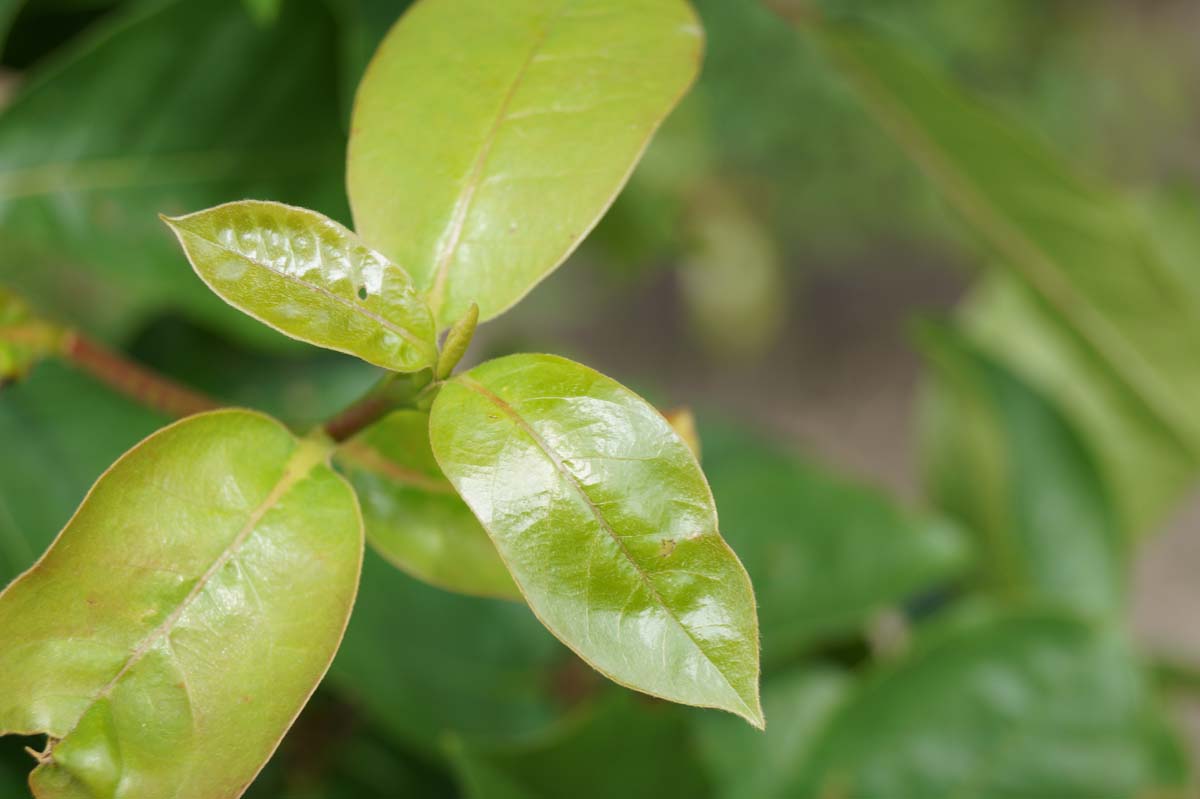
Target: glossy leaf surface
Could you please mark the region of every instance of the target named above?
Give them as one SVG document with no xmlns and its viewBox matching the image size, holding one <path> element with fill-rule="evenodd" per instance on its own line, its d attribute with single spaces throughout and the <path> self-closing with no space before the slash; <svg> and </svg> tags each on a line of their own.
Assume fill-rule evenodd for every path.
<svg viewBox="0 0 1200 799">
<path fill-rule="evenodd" d="M 657 410 L 615 381 L 567 359 L 545 355 L 516 355 L 487 362 L 445 384 L 433 405 L 429 427 L 433 451 L 444 472 L 484 526 L 539 620 L 590 664 L 620 684 L 674 701 L 729 710 L 760 726 L 762 719 L 758 703 L 758 632 L 753 593 L 746 572 L 718 532 L 716 511 L 710 490 L 691 451 Z"/>
<path fill-rule="evenodd" d="M 188 418 L 150 437 L 126 454 L 99 480 L 45 557 L 0 595 L 0 640 L 19 643 L 0 649 L 0 732 L 50 735 L 51 747 L 30 779 L 36 795 L 48 797 L 237 797 L 261 768 L 327 668 L 343 632 L 356 589 L 361 558 L 361 522 L 351 488 L 324 463 L 329 454 L 324 444 L 297 440 L 270 418 L 243 411 L 221 411 Z"/>
<path fill-rule="evenodd" d="M 1162 748 L 1162 722 L 1136 658 L 1118 634 L 1065 617 L 1024 614 L 937 632 L 900 662 L 875 674 L 833 717 L 811 755 L 808 776 L 776 796 L 868 796 L 877 799 L 945 796 L 1000 797 L 1014 796 L 1083 799 L 1153 795 L 1156 788 L 1179 787 L 1184 776 L 1176 759 Z"/>
<path fill-rule="evenodd" d="M 977 560 L 986 584 L 997 596 L 1021 603 L 1041 600 L 1099 616 L 1119 614 L 1124 604 L 1127 544 L 1106 486 L 1085 443 L 1052 404 L 1007 370 L 973 348 L 954 329 L 927 327 L 923 332 L 924 348 L 936 371 L 926 390 L 923 439 L 928 486 L 935 503 L 975 533 L 982 556 Z"/>
<path fill-rule="evenodd" d="M 1200 373 L 1194 354 L 1200 350 L 1200 304 L 1194 279 L 1185 277 L 1167 261 L 1132 207 L 1107 187 L 1082 177 L 1033 136 L 973 99 L 881 37 L 831 24 L 818 28 L 820 38 L 863 98 L 868 109 L 953 205 L 998 259 L 999 266 L 1027 288 L 1037 304 L 1052 312 L 1051 325 L 1060 326 L 1085 361 L 1084 371 L 1102 370 L 1123 403 L 1159 429 L 1151 436 L 1175 440 L 1165 447 L 1182 451 L 1195 472 L 1200 460 Z M 1130 500 L 1123 514 L 1137 530 L 1153 518 Z M 1106 446 L 1105 471 L 1124 473 L 1112 450 L 1120 445 Z M 1061 377 L 1052 384 L 1056 393 L 1072 394 Z M 1038 349 L 1016 357 L 1036 360 Z M 1098 419 L 1093 402 L 1089 419 Z M 1089 392 L 1087 383 L 1073 390 Z M 1099 440 L 1104 432 L 1091 429 Z"/>
<path fill-rule="evenodd" d="M 224 300 L 289 336 L 327 348 L 350 353 L 379 366 L 398 372 L 417 371 L 436 363 L 437 353 L 432 316 L 405 271 L 364 245 L 346 228 L 315 212 L 271 202 L 239 201 L 168 220 L 198 275 Z"/>
<path fill-rule="evenodd" d="M 935 516 L 907 511 L 879 493 L 829 473 L 826 468 L 740 427 L 714 425 L 701 428 L 706 447 L 705 468 L 721 512 L 726 538 L 741 557 L 754 582 L 759 608 L 764 662 L 768 668 L 788 661 L 817 645 L 861 634 L 874 616 L 966 573 L 972 558 L 968 542 L 952 524 Z"/>
<path fill-rule="evenodd" d="M 260 196 L 321 210 L 343 220 L 348 218 L 342 181 L 345 138 L 337 119 L 336 30 L 324 0 L 287 0 L 273 26 L 256 25 L 240 0 L 164 0 L 151 3 L 121 3 L 95 25 L 24 75 L 17 92 L 0 115 L 0 234 L 5 255 L 0 261 L 0 280 L 59 317 L 111 341 L 128 336 L 150 316 L 168 309 L 253 342 L 288 346 L 291 342 L 228 307 L 179 266 L 178 249 L 155 215 L 175 215 L 238 198 Z"/>
<path fill-rule="evenodd" d="M 356 228 L 364 240 L 410 270 L 443 328 L 462 316 L 472 301 L 478 302 L 482 321 L 506 310 L 565 259 L 597 221 L 623 185 L 656 127 L 679 99 L 697 72 L 702 36 L 692 12 L 683 0 L 520 0 L 499 4 L 489 0 L 423 0 L 402 17 L 380 46 L 357 92 L 348 157 L 348 187 Z"/>
<path fill-rule="evenodd" d="M 518 599 L 522 598 L 490 538 L 439 468 L 429 445 L 429 414 L 408 410 L 395 411 L 338 448 L 336 459 L 356 489 L 361 502 L 368 541 L 391 563 L 420 579 L 443 588 L 470 594 Z"/>
</svg>

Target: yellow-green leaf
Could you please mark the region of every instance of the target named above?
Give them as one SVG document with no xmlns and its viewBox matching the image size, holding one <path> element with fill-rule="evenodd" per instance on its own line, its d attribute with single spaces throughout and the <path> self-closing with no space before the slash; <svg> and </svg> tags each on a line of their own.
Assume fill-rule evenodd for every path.
<svg viewBox="0 0 1200 799">
<path fill-rule="evenodd" d="M 45 556 L 0 596 L 0 734 L 49 735 L 49 745 L 30 781 L 37 796 L 107 799 L 220 799 L 239 796 L 266 761 L 328 667 L 346 624 L 356 589 L 362 554 L 361 520 L 351 488 L 327 465 L 329 450 L 324 443 L 296 439 L 275 421 L 255 413 L 233 410 L 197 415 L 156 433 L 129 451 L 101 477 Z"/>
<path fill-rule="evenodd" d="M 357 92 L 349 147 L 348 187 L 356 228 L 364 240 L 409 269 L 443 327 L 462 316 L 472 301 L 478 302 L 482 321 L 504 312 L 565 259 L 598 220 L 624 184 L 655 129 L 691 83 L 698 67 L 703 33 L 685 0 L 421 0 L 398 22 L 381 45 Z"/>
<path fill-rule="evenodd" d="M 335 459 L 354 485 L 362 504 L 367 539 L 384 558 L 415 577 L 442 588 L 468 594 L 520 599 L 520 595 L 489 537 L 437 465 L 430 448 L 428 413 L 399 409 L 340 446 Z"/>
<path fill-rule="evenodd" d="M 215 292 L 232 305 L 289 336 L 320 346 L 352 354 L 374 364 L 398 372 L 417 371 L 436 363 L 437 351 L 432 315 L 404 269 L 362 244 L 352 232 L 317 212 L 272 202 L 241 200 L 166 221 L 174 231 L 198 275 Z"/>
<path fill-rule="evenodd" d="M 673 701 L 728 710 L 759 726 L 763 723 L 758 697 L 758 625 L 753 594 L 746 571 L 718 533 L 716 510 L 709 488 L 692 452 L 657 410 L 617 382 L 569 360 L 547 355 L 515 355 L 486 363 L 455 378 L 441 389 L 431 411 L 430 438 L 439 465 L 488 532 L 534 612 L 549 630 L 598 670 L 620 684 Z"/>
</svg>

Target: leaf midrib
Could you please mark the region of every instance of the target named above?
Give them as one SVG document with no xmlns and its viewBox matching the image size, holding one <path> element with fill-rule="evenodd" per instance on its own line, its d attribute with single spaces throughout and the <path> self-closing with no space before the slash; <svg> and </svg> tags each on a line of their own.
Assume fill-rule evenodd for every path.
<svg viewBox="0 0 1200 799">
<path fill-rule="evenodd" d="M 525 433 L 542 452 L 566 481 L 574 488 L 596 519 L 600 527 L 610 536 L 626 559 L 633 567 L 650 594 L 667 615 L 682 630 L 698 651 L 721 677 L 748 714 L 755 717 L 755 712 L 732 683 L 722 668 L 715 663 L 690 630 L 667 604 L 648 574 L 634 558 L 624 543 L 573 473 L 569 470 L 558 455 L 511 405 L 486 387 L 466 375 L 461 375 L 456 379 L 467 388 L 479 394 L 509 417 L 517 427 Z"/>
<path fill-rule="evenodd" d="M 429 303 L 435 314 L 441 313 L 449 270 L 457 253 L 465 227 L 494 144 L 504 123 L 508 118 L 508 110 L 535 57 L 546 41 L 554 24 L 570 4 L 563 2 L 546 20 L 513 78 L 477 154 L 467 181 L 455 204 L 449 227 L 447 243 L 438 257 L 434 274 L 434 281 L 429 293 Z"/>
<path fill-rule="evenodd" d="M 176 608 L 154 629 L 139 642 L 115 676 L 97 692 L 80 712 L 72 729 L 62 736 L 61 740 L 71 736 L 79 722 L 96 703 L 108 697 L 121 681 L 163 637 L 168 635 L 185 612 L 203 592 L 215 575 L 228 564 L 254 532 L 263 518 L 293 486 L 310 474 L 320 461 L 315 455 L 313 442 L 300 441 L 285 464 L 280 477 L 263 501 L 253 509 L 246 522 L 232 540 L 200 578 Z"/>
<path fill-rule="evenodd" d="M 413 468 L 404 466 L 390 459 L 383 453 L 369 443 L 351 440 L 340 445 L 338 449 L 338 458 L 365 470 L 379 475 L 405 486 L 432 493 L 456 495 L 452 485 L 446 480 L 433 477 Z"/>
</svg>

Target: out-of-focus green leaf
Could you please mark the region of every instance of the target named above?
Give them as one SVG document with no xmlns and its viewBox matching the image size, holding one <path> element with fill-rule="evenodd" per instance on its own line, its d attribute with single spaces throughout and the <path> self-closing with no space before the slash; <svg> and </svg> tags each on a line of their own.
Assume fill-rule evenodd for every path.
<svg viewBox="0 0 1200 799">
<path fill-rule="evenodd" d="M 354 485 L 362 505 L 368 541 L 389 561 L 415 577 L 445 589 L 483 596 L 522 598 L 490 538 L 440 470 L 429 445 L 429 414 L 399 409 L 338 447 L 336 460 Z"/>
<path fill-rule="evenodd" d="M 967 571 L 969 552 L 961 533 L 944 521 L 904 511 L 878 493 L 830 476 L 826 471 L 747 431 L 727 426 L 702 427 L 705 444 L 705 468 L 714 491 L 727 539 L 744 561 L 756 588 L 762 633 L 764 661 L 768 667 L 787 660 L 816 643 L 861 630 L 875 614 Z"/>
<path fill-rule="evenodd" d="M 260 25 L 271 25 L 277 21 L 281 11 L 284 0 L 241 0 L 247 11 Z"/>
<path fill-rule="evenodd" d="M 645 706 L 631 696 L 610 696 L 589 713 L 581 715 L 554 732 L 521 746 L 495 747 L 472 746 L 459 741 L 451 742 L 451 753 L 466 799 L 607 799 L 617 796 L 630 799 L 656 799 L 671 796 L 705 799 L 713 795 L 689 741 L 686 719 L 680 709 L 659 705 Z"/>
<path fill-rule="evenodd" d="M 25 0 L 0 0 L 0 50 L 2 52 L 4 43 L 11 25 Z"/>
<path fill-rule="evenodd" d="M 360 86 L 355 102 L 348 162 L 348 187 L 357 230 L 365 240 L 411 272 L 444 328 L 477 301 L 483 321 L 502 313 L 560 264 L 590 230 L 621 188 L 652 134 L 695 77 L 703 34 L 684 0 L 517 0 L 499 5 L 491 0 L 424 0 L 408 12 L 383 41 Z"/>
<path fill-rule="evenodd" d="M 373 553 L 368 551 L 359 597 L 344 641 L 330 673 L 330 682 L 395 739 L 435 755 L 442 734 L 453 731 L 470 739 L 503 740 L 527 736 L 548 726 L 572 700 L 571 665 L 574 660 L 539 624 L 523 605 L 458 595 L 427 586 L 394 569 Z"/>
<path fill-rule="evenodd" d="M 1091 446 L 1120 515 L 1122 529 L 1135 537 L 1153 528 L 1194 482 L 1196 461 L 1175 436 L 1148 414 L 1117 378 L 1029 289 L 1003 273 L 989 274 L 962 306 L 961 327 L 977 346 L 1063 408 Z"/>
<path fill-rule="evenodd" d="M 32 565 L 38 554 L 48 547 L 56 532 L 63 527 L 89 487 L 118 456 L 167 421 L 59 363 L 47 362 L 35 369 L 27 379 L 0 392 L 0 440 L 3 444 L 3 455 L 0 459 L 0 584 L 5 584 Z"/>
<path fill-rule="evenodd" d="M 1107 188 L 1080 177 L 1033 137 L 966 95 L 880 37 L 830 23 L 815 28 L 818 36 L 859 92 L 868 109 L 920 167 L 998 258 L 1000 265 L 1026 287 L 1054 324 L 1075 341 L 1090 370 L 1103 370 L 1130 407 L 1160 429 L 1157 439 L 1171 438 L 1167 458 L 1187 457 L 1194 469 L 1200 457 L 1200 373 L 1194 355 L 1200 348 L 1200 298 L 1193 279 L 1184 280 L 1163 258 L 1128 205 Z M 1141 509 L 1142 501 L 1128 497 L 1124 483 L 1113 481 L 1129 526 L 1139 530 L 1165 507 Z M 1073 394 L 1054 382 L 1046 386 L 1052 396 Z M 1105 472 L 1120 472 L 1106 452 Z M 1102 438 L 1099 424 L 1088 430 L 1090 437 Z M 1036 350 L 1017 359 L 1040 357 Z M 1062 402 L 1076 414 L 1076 403 Z"/>
<path fill-rule="evenodd" d="M 620 384 L 579 364 L 550 355 L 517 355 L 486 362 L 442 386 L 431 411 L 430 437 L 437 462 L 489 534 L 534 612 L 547 627 L 593 667 L 620 684 L 670 700 L 728 710 L 761 727 L 763 722 L 758 700 L 758 626 L 751 582 L 736 556 L 719 535 L 713 497 L 692 452 L 657 410 Z"/>
<path fill-rule="evenodd" d="M 178 264 L 177 249 L 155 215 L 176 214 L 237 198 L 261 196 L 316 209 L 346 219 L 342 185 L 344 140 L 336 115 L 336 50 L 333 27 L 321 0 L 288 0 L 275 26 L 257 26 L 238 0 L 169 0 L 134 4 L 113 13 L 32 75 L 0 117 L 0 240 L 5 241 L 0 280 L 64 319 L 109 338 L 126 335 L 163 306 L 259 342 L 287 342 L 220 303 Z"/>
<path fill-rule="evenodd" d="M 817 742 L 826 723 L 848 692 L 851 682 L 847 675 L 831 669 L 814 669 L 783 674 L 767 680 L 764 685 L 763 700 L 765 713 L 772 722 L 768 729 L 762 732 L 751 730 L 729 718 L 710 714 L 699 716 L 695 721 L 699 754 L 716 787 L 719 799 L 764 799 L 781 796 L 781 791 L 799 776 L 813 745 Z"/>
<path fill-rule="evenodd" d="M 34 316 L 25 301 L 0 286 L 0 387 L 12 380 L 24 377 L 36 362 L 56 352 L 61 344 L 63 333 L 62 329 Z"/>
<path fill-rule="evenodd" d="M 326 348 L 346 352 L 393 371 L 412 372 L 434 365 L 438 356 L 433 317 L 405 271 L 362 244 L 354 234 L 319 213 L 271 202 L 241 200 L 165 221 L 176 234 L 196 272 L 214 292 L 239 309 L 290 336 Z"/>
<path fill-rule="evenodd" d="M 1020 602 L 1047 601 L 1095 615 L 1119 614 L 1125 598 L 1125 555 L 1127 547 L 1112 501 L 1084 441 L 1052 404 L 1007 370 L 980 353 L 952 329 L 929 326 L 922 329 L 924 349 L 936 372 L 926 391 L 923 417 L 927 486 L 937 505 L 976 533 L 981 556 L 977 563 L 991 589 L 1001 597 Z"/>
<path fill-rule="evenodd" d="M 1064 616 L 1024 613 L 952 626 L 927 637 L 905 660 L 879 670 L 834 716 L 810 755 L 805 776 L 777 796 L 844 796 L 877 799 L 954 796 L 1089 799 L 1154 795 L 1153 789 L 1182 788 L 1187 778 L 1181 762 L 1162 751 L 1162 722 L 1136 658 L 1118 633 Z"/>
<path fill-rule="evenodd" d="M 0 639 L 19 643 L 0 650 L 0 731 L 25 735 L 48 734 L 51 742 L 30 782 L 40 797 L 231 797 L 239 795 L 263 765 L 329 665 L 348 619 L 362 559 L 361 521 L 351 488 L 326 464 L 331 448 L 320 442 L 295 440 L 277 421 L 247 411 L 220 411 L 192 417 L 165 429 L 136 446 L 101 477 L 48 553 L 0 595 Z"/>
</svg>

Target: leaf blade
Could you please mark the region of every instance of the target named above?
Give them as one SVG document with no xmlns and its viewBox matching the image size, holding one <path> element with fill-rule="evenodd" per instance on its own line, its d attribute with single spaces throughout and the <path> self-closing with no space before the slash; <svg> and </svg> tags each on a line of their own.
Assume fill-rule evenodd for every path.
<svg viewBox="0 0 1200 799">
<path fill-rule="evenodd" d="M 361 567 L 361 521 L 350 489 L 324 462 L 329 454 L 323 444 L 296 440 L 273 419 L 245 411 L 219 411 L 189 418 L 158 432 L 128 452 L 101 477 L 43 559 L 0 594 L 0 629 L 5 640 L 21 642 L 0 652 L 0 731 L 49 735 L 54 746 L 30 779 L 40 795 L 54 797 L 85 789 L 102 796 L 238 796 L 261 768 L 329 665 L 347 622 Z M 204 768 L 220 756 L 222 769 Z"/>
<path fill-rule="evenodd" d="M 431 411 L 430 434 L 434 454 L 445 473 L 488 531 L 535 614 L 554 634 L 592 666 L 620 684 L 670 700 L 728 710 L 762 727 L 758 693 L 758 630 L 752 590 L 747 573 L 717 531 L 716 511 L 709 488 L 690 450 L 653 407 L 616 382 L 569 360 L 547 355 L 515 355 L 489 362 L 457 377 L 442 388 Z M 626 624 L 635 628 L 636 636 L 627 636 Z"/>
<path fill-rule="evenodd" d="M 432 317 L 403 269 L 362 245 L 350 231 L 316 212 L 272 202 L 238 201 L 164 221 L 172 228 L 198 276 L 227 302 L 288 336 L 320 346 L 352 354 L 381 367 L 402 372 L 417 371 L 435 363 L 437 356 Z"/>
<path fill-rule="evenodd" d="M 358 89 L 348 156 L 347 182 L 357 229 L 366 241 L 409 267 L 442 325 L 460 317 L 477 300 L 482 321 L 506 310 L 565 259 L 605 211 L 630 174 L 655 129 L 690 84 L 697 70 L 701 35 L 690 8 L 679 0 L 566 3 L 559 0 L 524 0 L 499 6 L 486 0 L 426 0 L 409 11 L 385 38 Z M 447 121 L 441 126 L 397 112 L 410 107 Z"/>
</svg>

